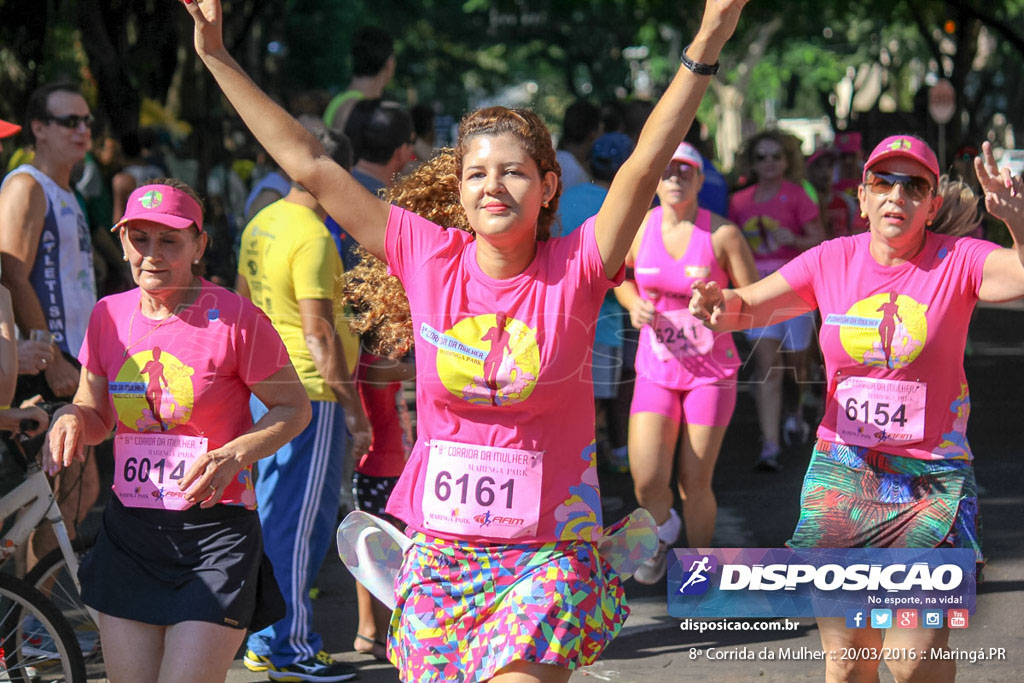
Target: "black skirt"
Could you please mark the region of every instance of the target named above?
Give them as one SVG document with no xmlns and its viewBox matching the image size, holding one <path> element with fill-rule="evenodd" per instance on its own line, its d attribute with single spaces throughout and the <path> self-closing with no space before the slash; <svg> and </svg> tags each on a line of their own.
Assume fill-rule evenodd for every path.
<svg viewBox="0 0 1024 683">
<path fill-rule="evenodd" d="M 264 550 L 258 513 L 240 506 L 218 505 L 205 510 L 196 506 L 184 511 L 173 511 L 126 507 L 114 496 L 105 510 L 95 547 L 84 557 L 79 573 L 84 603 L 104 614 L 160 626 L 195 620 L 257 631 L 281 619 L 285 613 L 285 605 Z"/>
</svg>

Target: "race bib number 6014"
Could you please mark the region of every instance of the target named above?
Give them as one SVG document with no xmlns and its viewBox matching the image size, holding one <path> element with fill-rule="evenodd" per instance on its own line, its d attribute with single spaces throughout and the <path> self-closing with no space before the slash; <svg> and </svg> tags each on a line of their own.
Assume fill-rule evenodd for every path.
<svg viewBox="0 0 1024 683">
<path fill-rule="evenodd" d="M 438 440 L 431 440 L 422 503 L 424 526 L 434 531 L 506 539 L 536 534 L 539 515 L 543 460 L 543 452 L 467 444 Z"/>
</svg>

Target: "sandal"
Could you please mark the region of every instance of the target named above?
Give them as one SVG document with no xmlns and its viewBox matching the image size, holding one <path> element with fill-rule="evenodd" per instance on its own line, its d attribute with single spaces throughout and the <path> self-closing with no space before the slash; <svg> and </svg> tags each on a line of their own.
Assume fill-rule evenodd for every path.
<svg viewBox="0 0 1024 683">
<path fill-rule="evenodd" d="M 361 640 L 371 644 L 370 650 L 361 650 L 354 648 L 356 652 L 374 657 L 377 661 L 386 662 L 388 661 L 386 654 L 386 644 L 379 640 L 357 633 L 355 636 L 357 640 Z"/>
</svg>

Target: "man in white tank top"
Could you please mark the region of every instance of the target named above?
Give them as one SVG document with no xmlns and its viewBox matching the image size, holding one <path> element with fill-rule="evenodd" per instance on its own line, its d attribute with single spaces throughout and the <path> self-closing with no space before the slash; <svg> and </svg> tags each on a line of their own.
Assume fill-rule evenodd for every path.
<svg viewBox="0 0 1024 683">
<path fill-rule="evenodd" d="M 47 400 L 70 400 L 77 388 L 80 371 L 76 360 L 96 298 L 91 239 L 85 215 L 71 188 L 70 179 L 73 167 L 83 160 L 91 145 L 92 116 L 86 101 L 73 85 L 54 84 L 41 87 L 29 97 L 26 131 L 35 148 L 34 160 L 10 172 L 0 187 L 0 282 L 10 290 L 16 322 L 24 337 L 42 338 L 49 335 L 55 352 L 40 375 L 21 375 L 15 401 L 40 393 Z M 63 511 L 66 519 L 79 520 L 97 498 L 99 485 L 94 460 L 90 456 L 82 466 L 82 488 Z M 37 534 L 32 544 L 37 558 L 54 546 L 51 534 Z M 77 483 L 78 472 L 66 471 L 62 478 Z"/>
</svg>

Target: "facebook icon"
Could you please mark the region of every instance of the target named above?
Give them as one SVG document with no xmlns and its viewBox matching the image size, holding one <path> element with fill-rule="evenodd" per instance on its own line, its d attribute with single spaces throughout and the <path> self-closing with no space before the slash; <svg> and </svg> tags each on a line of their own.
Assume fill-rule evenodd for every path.
<svg viewBox="0 0 1024 683">
<path fill-rule="evenodd" d="M 851 609 L 846 611 L 846 627 L 858 629 L 866 627 L 867 618 L 865 609 Z"/>
</svg>

